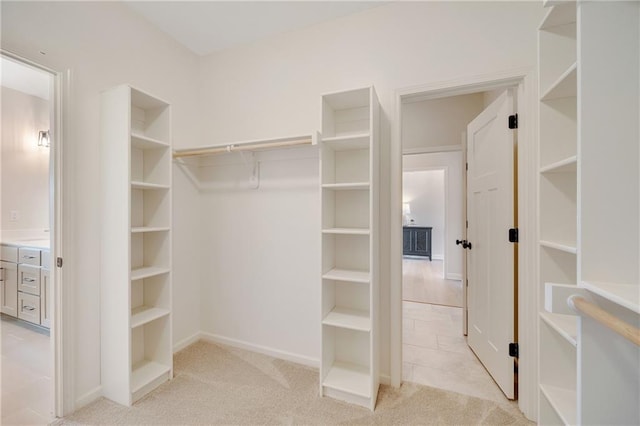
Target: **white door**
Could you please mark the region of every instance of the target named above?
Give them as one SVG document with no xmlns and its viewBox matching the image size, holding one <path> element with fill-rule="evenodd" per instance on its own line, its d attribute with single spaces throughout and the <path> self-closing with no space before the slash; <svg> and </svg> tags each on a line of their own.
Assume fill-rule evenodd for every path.
<svg viewBox="0 0 640 426">
<path fill-rule="evenodd" d="M 514 112 L 514 97 L 511 90 L 506 90 L 467 126 L 467 186 L 468 244 L 467 250 L 468 308 L 468 344 L 509 399 L 514 399 L 514 359 L 509 354 L 509 343 L 514 342 L 514 289 L 515 281 L 514 272 L 515 244 L 508 242 L 509 229 L 514 227 L 514 130 L 509 129 L 508 116 Z"/>
</svg>

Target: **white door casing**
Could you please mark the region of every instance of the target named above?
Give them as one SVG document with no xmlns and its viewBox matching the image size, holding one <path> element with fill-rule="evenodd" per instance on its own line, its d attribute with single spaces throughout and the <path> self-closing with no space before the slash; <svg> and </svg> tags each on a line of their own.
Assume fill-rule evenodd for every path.
<svg viewBox="0 0 640 426">
<path fill-rule="evenodd" d="M 467 237 L 471 246 L 467 253 L 468 295 L 468 344 L 509 399 L 515 399 L 514 380 L 514 360 L 509 354 L 509 343 L 514 342 L 515 277 L 514 273 L 515 253 L 514 244 L 508 241 L 508 229 L 514 227 L 514 131 L 508 128 L 508 116 L 514 112 L 514 95 L 512 89 L 507 89 L 475 119 L 467 127 L 467 214 L 469 223 Z"/>
</svg>

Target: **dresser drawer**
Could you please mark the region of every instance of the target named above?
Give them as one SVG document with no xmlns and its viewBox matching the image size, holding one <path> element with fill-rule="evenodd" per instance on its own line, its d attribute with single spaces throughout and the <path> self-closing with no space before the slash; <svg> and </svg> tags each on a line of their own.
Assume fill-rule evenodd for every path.
<svg viewBox="0 0 640 426">
<path fill-rule="evenodd" d="M 0 260 L 5 261 L 17 263 L 18 261 L 18 248 L 16 247 L 2 245 L 1 247 L 0 245 Z"/>
<path fill-rule="evenodd" d="M 23 293 L 19 293 L 18 298 L 18 318 L 37 324 L 40 324 L 40 297 L 32 295 Z"/>
<path fill-rule="evenodd" d="M 18 252 L 18 263 L 39 266 L 41 265 L 41 250 L 37 249 L 19 247 Z"/>
<path fill-rule="evenodd" d="M 38 296 L 40 295 L 41 272 L 41 268 L 35 266 L 23 264 L 18 264 L 18 290 L 21 292 L 27 293 Z"/>
</svg>

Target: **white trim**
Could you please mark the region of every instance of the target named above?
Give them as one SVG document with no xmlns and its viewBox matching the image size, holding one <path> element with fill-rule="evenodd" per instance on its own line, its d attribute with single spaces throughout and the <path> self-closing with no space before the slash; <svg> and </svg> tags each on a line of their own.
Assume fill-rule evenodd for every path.
<svg viewBox="0 0 640 426">
<path fill-rule="evenodd" d="M 173 352 L 174 354 L 191 345 L 195 343 L 200 340 L 201 340 L 202 336 L 202 332 L 197 332 L 192 335 L 178 342 L 173 345 Z"/>
<path fill-rule="evenodd" d="M 460 145 L 447 145 L 427 147 L 408 148 L 402 150 L 402 155 L 410 155 L 430 153 L 449 152 L 462 151 L 464 146 Z"/>
<path fill-rule="evenodd" d="M 462 274 L 456 273 L 448 273 L 445 279 L 452 280 L 462 281 Z"/>
<path fill-rule="evenodd" d="M 379 377 L 379 380 L 380 384 L 389 386 L 390 384 L 391 386 L 391 380 L 390 376 L 385 374 L 381 374 Z"/>
<path fill-rule="evenodd" d="M 102 386 L 98 386 L 93 389 L 80 397 L 75 401 L 75 406 L 77 410 L 91 403 L 101 397 L 102 397 Z"/>
<path fill-rule="evenodd" d="M 270 356 L 276 358 L 300 364 L 318 369 L 320 364 L 318 359 L 304 356 L 252 343 L 205 332 L 200 332 L 201 340 L 230 346 Z"/>
<path fill-rule="evenodd" d="M 400 89 L 395 92 L 395 110 L 394 119 L 391 123 L 392 137 L 390 149 L 390 210 L 391 227 L 390 294 L 390 358 L 391 384 L 396 387 L 400 386 L 402 374 L 402 280 L 402 150 L 401 109 L 403 102 L 433 99 L 482 91 L 501 87 L 518 86 L 518 104 L 522 118 L 519 133 L 518 179 L 519 191 L 519 227 L 523 231 L 519 251 L 519 291 L 518 303 L 520 317 L 518 332 L 521 349 L 519 379 L 519 407 L 528 418 L 535 418 L 537 409 L 537 372 L 535 368 L 537 357 L 536 319 L 537 303 L 535 272 L 537 253 L 535 246 L 536 220 L 535 216 L 536 172 L 537 158 L 535 154 L 537 117 L 536 110 L 537 90 L 535 86 L 535 71 L 527 67 L 509 71 L 460 78 L 452 80 Z M 533 236 L 532 243 L 527 236 Z"/>
</svg>

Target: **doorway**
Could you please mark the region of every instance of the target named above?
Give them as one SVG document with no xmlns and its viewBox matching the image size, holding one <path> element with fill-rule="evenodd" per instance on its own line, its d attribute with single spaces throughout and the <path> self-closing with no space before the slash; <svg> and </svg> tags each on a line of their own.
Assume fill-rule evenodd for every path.
<svg viewBox="0 0 640 426">
<path fill-rule="evenodd" d="M 415 382 L 486 399 L 506 401 L 505 397 L 483 365 L 484 360 L 479 359 L 469 346 L 466 337 L 467 323 L 466 288 L 463 284 L 467 254 L 457 242 L 466 241 L 467 229 L 465 200 L 466 196 L 466 183 L 465 166 L 467 126 L 505 90 L 500 88 L 432 99 L 415 98 L 401 105 L 403 161 L 403 233 L 415 224 L 407 221 L 407 212 L 413 215 L 416 194 L 422 192 L 422 197 L 431 212 L 426 219 L 432 223 L 419 225 L 431 225 L 432 244 L 438 234 L 442 243 L 441 253 L 434 261 L 416 260 L 403 249 L 402 318 L 402 344 L 403 380 Z M 447 170 L 447 177 L 454 177 L 455 184 L 442 185 L 443 197 L 432 189 L 433 183 L 444 179 L 432 173 Z M 445 216 L 448 220 L 438 221 L 438 214 Z M 438 251 L 434 245 L 429 251 Z"/>
<path fill-rule="evenodd" d="M 2 106 L 2 134 L 0 154 L 0 236 L 2 269 L 0 322 L 2 347 L 2 424 L 48 424 L 55 418 L 57 377 L 54 310 L 57 304 L 55 287 L 56 221 L 58 215 L 54 206 L 57 194 L 56 162 L 58 121 L 56 77 L 53 73 L 3 53 L 0 59 L 2 72 L 0 83 Z"/>
</svg>

